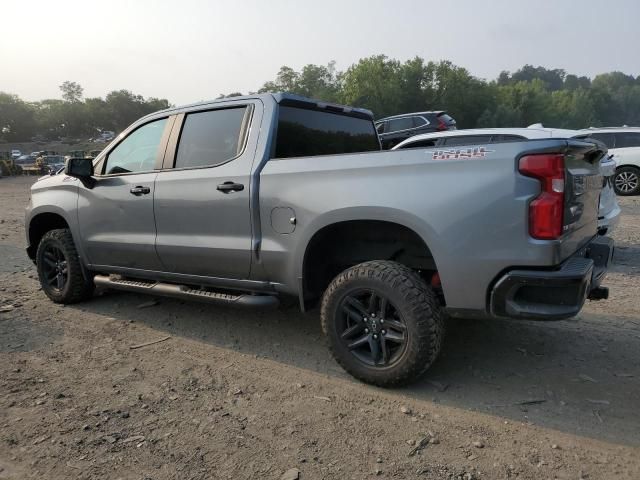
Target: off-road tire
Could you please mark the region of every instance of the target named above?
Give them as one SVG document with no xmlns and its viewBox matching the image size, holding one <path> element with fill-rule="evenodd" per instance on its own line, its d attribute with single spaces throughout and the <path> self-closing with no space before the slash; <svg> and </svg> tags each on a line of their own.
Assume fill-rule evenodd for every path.
<svg viewBox="0 0 640 480">
<path fill-rule="evenodd" d="M 87 299 L 91 297 L 95 288 L 93 281 L 89 278 L 85 278 L 77 251 L 71 233 L 69 229 L 56 229 L 48 232 L 43 236 L 38 246 L 36 257 L 37 270 L 40 283 L 45 294 L 55 303 L 68 304 L 76 303 Z M 66 261 L 67 274 L 66 281 L 63 288 L 59 290 L 49 285 L 45 277 L 44 258 L 45 252 L 49 246 L 57 247 L 63 254 Z"/>
<path fill-rule="evenodd" d="M 346 371 L 361 381 L 383 387 L 395 387 L 415 381 L 430 367 L 439 355 L 444 335 L 444 315 L 434 291 L 411 269 L 396 262 L 379 260 L 366 262 L 350 268 L 339 274 L 331 283 L 323 295 L 321 307 L 321 324 L 332 356 Z M 389 367 L 369 366 L 358 360 L 341 341 L 337 326 L 341 302 L 349 293 L 363 288 L 374 289 L 387 297 L 388 299 L 402 315 L 407 328 L 407 337 L 405 351 L 397 362 Z"/>
</svg>

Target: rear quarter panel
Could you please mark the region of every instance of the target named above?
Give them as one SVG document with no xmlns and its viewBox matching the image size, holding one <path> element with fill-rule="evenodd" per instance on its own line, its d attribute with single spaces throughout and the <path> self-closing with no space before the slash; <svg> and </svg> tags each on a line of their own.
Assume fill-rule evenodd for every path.
<svg viewBox="0 0 640 480">
<path fill-rule="evenodd" d="M 313 235 L 324 227 L 336 222 L 367 219 L 394 222 L 414 230 L 430 248 L 439 271 L 447 304 L 451 308 L 485 310 L 488 287 L 499 272 L 511 266 L 550 266 L 561 262 L 561 242 L 533 240 L 528 234 L 528 203 L 539 191 L 538 181 L 517 174 L 516 159 L 524 150 L 556 148 L 559 152 L 567 143 L 560 140 L 536 140 L 484 146 L 487 152 L 483 158 L 450 158 L 446 160 L 433 159 L 437 149 L 422 149 L 270 160 L 262 171 L 260 185 L 260 212 L 262 228 L 261 262 L 269 280 L 282 283 L 287 293 L 296 293 L 302 273 L 305 249 Z M 297 226 L 291 234 L 276 233 L 268 221 L 275 207 L 288 207 L 295 211 Z"/>
</svg>

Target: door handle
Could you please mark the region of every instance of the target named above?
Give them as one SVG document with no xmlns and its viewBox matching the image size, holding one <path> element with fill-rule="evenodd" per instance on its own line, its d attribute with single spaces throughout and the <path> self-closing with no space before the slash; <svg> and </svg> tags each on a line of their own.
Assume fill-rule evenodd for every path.
<svg viewBox="0 0 640 480">
<path fill-rule="evenodd" d="M 150 189 L 149 187 L 141 186 L 135 186 L 130 189 L 130 193 L 137 196 L 150 193 Z"/>
<path fill-rule="evenodd" d="M 244 190 L 244 185 L 230 181 L 228 181 L 221 184 L 217 185 L 217 190 L 222 192 L 226 194 Z"/>
</svg>

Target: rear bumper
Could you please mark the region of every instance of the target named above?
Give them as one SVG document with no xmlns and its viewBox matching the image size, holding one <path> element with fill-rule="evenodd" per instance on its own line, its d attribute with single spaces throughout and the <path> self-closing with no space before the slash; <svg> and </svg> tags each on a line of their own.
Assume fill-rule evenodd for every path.
<svg viewBox="0 0 640 480">
<path fill-rule="evenodd" d="M 520 318 L 550 320 L 570 318 L 579 312 L 590 294 L 595 298 L 605 298 L 606 291 L 599 287 L 605 276 L 614 252 L 614 241 L 608 237 L 596 237 L 594 240 L 566 260 L 554 270 L 536 270 L 516 269 L 506 272 L 495 283 L 490 293 L 489 306 L 490 313 L 497 317 Z"/>
</svg>

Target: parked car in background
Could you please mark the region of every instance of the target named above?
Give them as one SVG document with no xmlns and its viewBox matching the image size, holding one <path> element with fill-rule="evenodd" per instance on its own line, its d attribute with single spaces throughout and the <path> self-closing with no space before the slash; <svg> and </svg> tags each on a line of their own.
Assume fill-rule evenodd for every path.
<svg viewBox="0 0 640 480">
<path fill-rule="evenodd" d="M 613 159 L 616 165 L 616 169 L 615 176 L 613 180 L 613 187 L 618 195 L 626 196 L 640 194 L 640 127 L 610 127 L 606 128 L 593 128 L 582 130 L 583 138 L 593 138 L 601 141 L 606 144 L 609 150 L 609 154 L 613 154 Z"/>
<path fill-rule="evenodd" d="M 503 128 L 458 130 L 418 135 L 410 138 L 397 145 L 393 150 L 420 148 L 443 147 L 443 153 L 455 155 L 458 146 L 467 146 L 486 145 L 510 142 L 519 142 L 525 139 L 572 138 L 586 139 L 587 137 L 581 131 L 549 128 L 535 125 L 527 128 Z M 600 171 L 603 177 L 603 187 L 600 197 L 598 224 L 599 234 L 605 234 L 614 230 L 618 222 L 621 210 L 618 204 L 613 186 L 616 173 L 616 164 L 610 153 L 600 161 Z"/>
<path fill-rule="evenodd" d="M 375 122 L 376 127 L 383 149 L 389 149 L 406 139 L 419 134 L 431 132 L 443 131 L 456 129 L 456 121 L 444 111 L 428 111 L 426 112 L 418 112 L 399 115 L 384 118 Z"/>
<path fill-rule="evenodd" d="M 44 157 L 45 163 L 50 173 L 57 172 L 62 169 L 65 165 L 65 157 L 61 155 L 49 155 Z"/>
<path fill-rule="evenodd" d="M 92 142 L 97 143 L 107 143 L 111 141 L 115 138 L 115 132 L 111 131 L 102 131 L 98 136 L 92 140 Z"/>
<path fill-rule="evenodd" d="M 11 158 L 14 159 L 15 159 L 21 156 L 22 154 L 20 150 L 14 149 L 12 150 L 11 151 Z"/>
<path fill-rule="evenodd" d="M 33 158 L 29 155 L 22 155 L 14 159 L 14 163 L 18 165 L 24 165 L 31 164 L 35 163 L 35 158 Z"/>
</svg>

